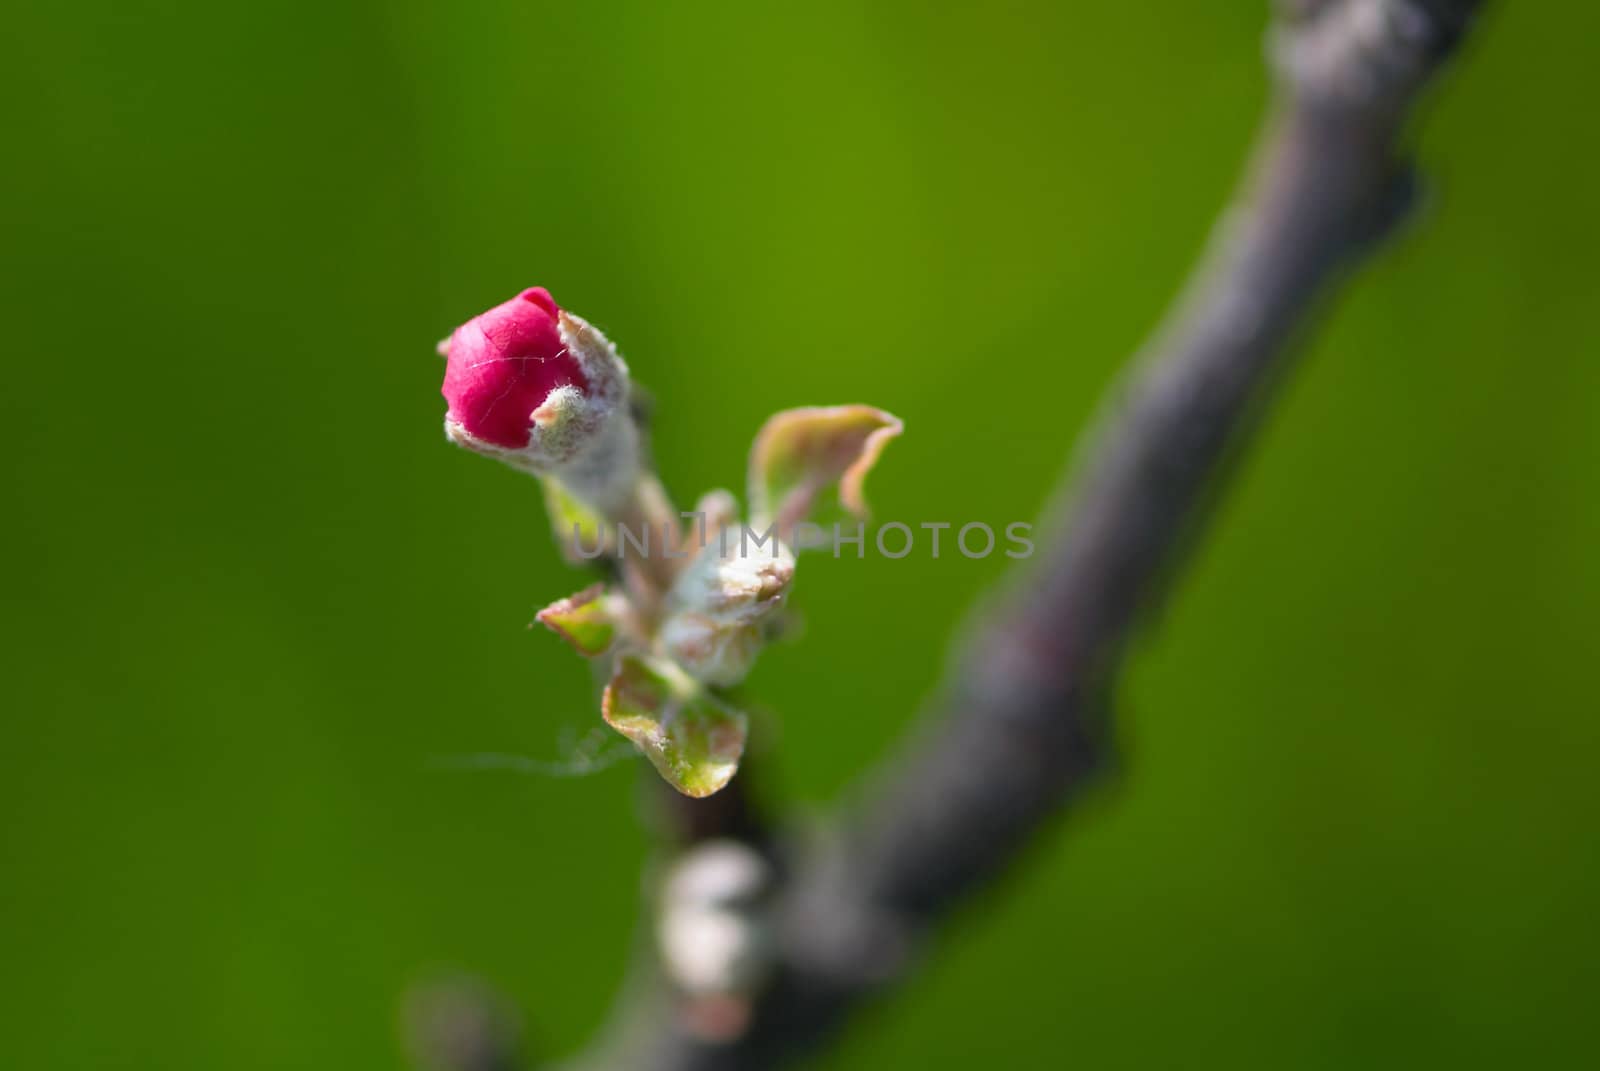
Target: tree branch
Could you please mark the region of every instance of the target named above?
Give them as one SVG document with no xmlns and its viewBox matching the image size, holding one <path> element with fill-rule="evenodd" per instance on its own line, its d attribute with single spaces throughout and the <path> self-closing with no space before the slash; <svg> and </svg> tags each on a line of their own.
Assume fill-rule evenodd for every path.
<svg viewBox="0 0 1600 1071">
<path fill-rule="evenodd" d="M 1288 358 L 1296 331 L 1333 282 L 1403 218 L 1414 185 L 1396 150 L 1403 123 L 1422 88 L 1453 50 L 1479 5 L 1477 0 L 1285 0 L 1270 39 L 1280 87 L 1242 191 L 1225 215 L 1184 296 L 1105 411 L 1055 522 L 1059 534 L 978 621 L 922 735 L 820 839 L 778 846 L 784 883 L 771 914 L 776 952 L 773 979 L 755 996 L 747 1026 L 731 1041 L 698 1037 L 657 986 L 623 1011 L 617 1035 L 596 1066 L 664 1071 L 715 1071 L 775 1067 L 824 1043 L 858 1003 L 901 975 L 931 923 L 1014 861 L 1027 842 L 1106 766 L 1111 695 L 1135 626 L 1151 612 Z"/>
</svg>

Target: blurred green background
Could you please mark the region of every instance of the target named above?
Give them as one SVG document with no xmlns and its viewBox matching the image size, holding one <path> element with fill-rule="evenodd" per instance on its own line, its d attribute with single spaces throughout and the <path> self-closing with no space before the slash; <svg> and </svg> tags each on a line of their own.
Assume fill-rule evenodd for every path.
<svg viewBox="0 0 1600 1071">
<path fill-rule="evenodd" d="M 642 854 L 637 761 L 578 780 L 441 768 L 440 757 L 490 751 L 552 760 L 597 722 L 585 671 L 556 639 L 523 629 L 536 607 L 587 582 L 554 558 L 534 483 L 443 442 L 435 341 L 467 317 L 536 283 L 608 330 L 657 399 L 657 458 L 679 498 L 740 481 L 748 437 L 774 408 L 862 400 L 894 409 L 908 425 L 873 479 L 879 519 L 1007 522 L 1036 515 L 1099 394 L 1157 317 L 1214 220 L 1263 105 L 1262 4 L 859 4 L 22 3 L 8 7 L 0 213 L 4 228 L 5 733 L 0 749 L 0 1065 L 21 1068 L 397 1068 L 399 994 L 430 971 L 462 968 L 504 988 L 550 1054 L 576 1047 L 605 1012 L 632 936 Z M 1434 182 L 1428 212 L 1333 308 L 1136 668 L 1122 708 L 1126 774 L 1046 839 L 1013 881 L 972 907 L 907 990 L 857 1024 L 826 1067 L 1171 1067 L 1488 1067 L 1586 1064 L 1600 970 L 1596 660 L 1600 650 L 1600 343 L 1592 4 L 1501 5 L 1434 103 L 1420 151 Z M 910 559 L 807 563 L 796 591 L 810 634 L 766 656 L 750 687 L 767 704 L 778 797 L 812 810 L 847 787 L 904 732 L 961 614 L 1006 563 Z"/>
</svg>

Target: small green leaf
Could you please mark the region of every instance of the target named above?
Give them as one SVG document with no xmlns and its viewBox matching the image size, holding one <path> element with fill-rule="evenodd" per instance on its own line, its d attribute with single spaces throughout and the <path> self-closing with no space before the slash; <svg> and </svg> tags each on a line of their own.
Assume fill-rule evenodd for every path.
<svg viewBox="0 0 1600 1071">
<path fill-rule="evenodd" d="M 867 512 L 862 483 L 889 440 L 902 433 L 903 423 L 891 414 L 864 404 L 828 407 L 806 407 L 779 412 L 769 419 L 758 434 L 752 448 L 749 467 L 749 493 L 755 525 L 774 523 L 781 538 L 788 539 L 796 524 L 806 519 L 821 522 L 822 496 L 837 483 L 839 506 L 848 514 L 860 518 Z"/>
<path fill-rule="evenodd" d="M 602 710 L 605 721 L 641 749 L 665 780 L 684 795 L 699 798 L 716 793 L 733 778 L 745 746 L 748 728 L 745 714 L 727 707 L 671 663 L 634 655 L 620 656 L 614 674 L 603 695 Z"/>
<path fill-rule="evenodd" d="M 604 593 L 604 585 L 596 584 L 572 596 L 561 599 L 542 610 L 536 616 L 536 622 L 544 625 L 559 635 L 585 657 L 595 657 L 605 652 L 612 643 L 616 628 L 615 616 Z"/>
<path fill-rule="evenodd" d="M 557 542 L 565 559 L 570 563 L 581 564 L 609 555 L 615 550 L 609 540 L 608 527 L 599 513 L 575 497 L 557 480 L 551 477 L 541 477 L 540 482 L 544 490 L 547 510 Z"/>
</svg>

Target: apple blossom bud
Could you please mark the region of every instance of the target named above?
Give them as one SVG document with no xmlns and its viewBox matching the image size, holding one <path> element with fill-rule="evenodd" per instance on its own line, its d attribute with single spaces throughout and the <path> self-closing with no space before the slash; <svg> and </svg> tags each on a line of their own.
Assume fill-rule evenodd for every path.
<svg viewBox="0 0 1600 1071">
<path fill-rule="evenodd" d="M 578 317 L 559 308 L 546 289 L 534 287 L 462 324 L 442 347 L 448 361 L 441 392 L 448 402 L 444 431 L 453 442 L 536 475 L 555 477 L 575 496 L 606 514 L 620 513 L 632 494 L 639 475 L 639 437 L 629 409 L 630 382 L 626 365 L 603 334 Z"/>
<path fill-rule="evenodd" d="M 658 632 L 662 648 L 692 676 L 708 684 L 729 686 L 745 678 L 766 641 L 765 626 L 783 605 L 794 576 L 795 558 L 786 546 L 775 544 L 772 553 L 722 555 L 717 545 L 708 546 L 679 577 L 666 598 L 666 615 Z"/>
</svg>

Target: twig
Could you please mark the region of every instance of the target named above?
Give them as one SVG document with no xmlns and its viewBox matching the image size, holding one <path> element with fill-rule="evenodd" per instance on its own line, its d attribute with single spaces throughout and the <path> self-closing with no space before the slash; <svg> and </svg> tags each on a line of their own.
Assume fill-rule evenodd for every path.
<svg viewBox="0 0 1600 1071">
<path fill-rule="evenodd" d="M 709 1043 L 687 1030 L 658 986 L 621 1011 L 617 1032 L 594 1066 L 662 1071 L 715 1071 L 772 1067 L 817 1048 L 861 1001 L 901 975 L 929 926 L 966 894 L 990 881 L 1106 764 L 1109 701 L 1135 625 L 1156 606 L 1163 587 L 1292 350 L 1293 336 L 1331 284 L 1403 218 L 1414 186 L 1396 148 L 1404 121 L 1423 86 L 1456 47 L 1478 0 L 1285 0 L 1271 38 L 1281 89 L 1258 143 L 1247 183 L 1225 217 L 1183 298 L 1105 414 L 1057 519 L 1060 534 L 978 623 L 922 737 L 818 840 L 788 844 L 781 873 L 789 876 L 774 908 L 776 974 L 756 1000 L 748 1026 L 732 1041 Z"/>
<path fill-rule="evenodd" d="M 513 1009 L 484 983 L 469 976 L 437 979 L 415 986 L 407 996 L 402 1012 L 402 1030 L 414 1065 L 425 1071 L 514 1071 L 519 1065 L 520 1027 Z"/>
</svg>

